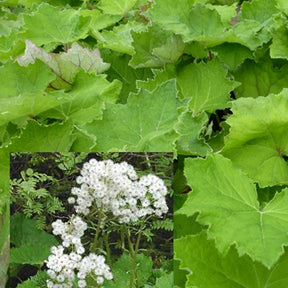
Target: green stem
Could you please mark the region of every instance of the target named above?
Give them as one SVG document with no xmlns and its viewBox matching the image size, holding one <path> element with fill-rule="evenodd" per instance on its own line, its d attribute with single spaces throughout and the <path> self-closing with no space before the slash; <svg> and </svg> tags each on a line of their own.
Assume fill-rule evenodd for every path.
<svg viewBox="0 0 288 288">
<path fill-rule="evenodd" d="M 120 231 L 121 247 L 123 253 L 125 250 L 125 229 L 123 225 L 121 225 L 120 230 Z"/>
<path fill-rule="evenodd" d="M 142 230 L 139 231 L 138 234 L 135 245 L 135 248 L 131 240 L 131 235 L 130 230 L 131 229 L 127 228 L 127 236 L 129 248 L 131 259 L 130 279 L 130 283 L 129 288 L 133 288 L 134 287 L 138 288 L 140 287 L 138 283 L 137 274 L 137 255 L 141 238 L 142 234 Z M 134 285 L 135 283 L 135 287 Z"/>
<path fill-rule="evenodd" d="M 103 238 L 105 245 L 107 255 L 106 256 L 107 263 L 110 267 L 111 265 L 111 253 L 109 243 L 108 237 L 109 235 L 108 230 L 105 234 L 104 232 Z"/>
<path fill-rule="evenodd" d="M 93 242 L 91 246 L 91 252 L 94 252 L 95 253 L 99 247 L 99 240 L 102 221 L 102 209 L 99 209 L 98 212 L 98 218 L 95 236 Z"/>
<path fill-rule="evenodd" d="M 133 288 L 136 276 L 137 263 L 136 262 L 136 255 L 134 249 L 133 244 L 131 240 L 131 235 L 129 227 L 127 227 L 127 237 L 129 249 L 130 254 L 131 258 L 130 275 L 130 281 L 129 288 Z"/>
</svg>

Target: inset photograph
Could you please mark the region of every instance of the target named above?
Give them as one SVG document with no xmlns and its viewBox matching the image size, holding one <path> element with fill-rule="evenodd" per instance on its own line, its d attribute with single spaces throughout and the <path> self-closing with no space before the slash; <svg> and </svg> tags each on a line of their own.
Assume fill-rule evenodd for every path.
<svg viewBox="0 0 288 288">
<path fill-rule="evenodd" d="M 172 191 L 173 153 L 67 153 L 10 153 L 11 172 L 11 203 L 10 207 L 11 217 L 11 237 L 9 279 L 9 287 L 28 288 L 76 288 L 80 287 L 95 288 L 148 288 L 173 287 L 173 199 Z"/>
</svg>

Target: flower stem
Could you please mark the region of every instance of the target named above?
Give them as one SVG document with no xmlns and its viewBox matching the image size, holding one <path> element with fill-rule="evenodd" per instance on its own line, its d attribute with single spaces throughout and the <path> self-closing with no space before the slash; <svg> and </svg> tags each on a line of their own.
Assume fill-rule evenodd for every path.
<svg viewBox="0 0 288 288">
<path fill-rule="evenodd" d="M 142 230 L 139 231 L 138 234 L 134 248 L 133 243 L 131 240 L 131 235 L 129 227 L 127 229 L 127 236 L 129 248 L 131 259 L 130 278 L 130 283 L 129 288 L 134 288 L 134 287 L 138 288 L 140 287 L 138 283 L 137 274 L 137 255 L 141 238 L 142 234 Z M 134 285 L 135 283 L 135 287 Z"/>
<path fill-rule="evenodd" d="M 92 244 L 90 250 L 91 248 L 91 252 L 95 252 L 100 248 L 99 245 L 100 230 L 102 223 L 102 209 L 99 209 L 98 212 L 98 218 L 95 236 Z"/>
<path fill-rule="evenodd" d="M 105 234 L 104 232 L 103 239 L 105 245 L 107 256 L 106 254 L 106 259 L 109 266 L 111 265 L 111 253 L 109 244 L 108 235 L 109 237 L 109 233 L 108 230 Z"/>
</svg>

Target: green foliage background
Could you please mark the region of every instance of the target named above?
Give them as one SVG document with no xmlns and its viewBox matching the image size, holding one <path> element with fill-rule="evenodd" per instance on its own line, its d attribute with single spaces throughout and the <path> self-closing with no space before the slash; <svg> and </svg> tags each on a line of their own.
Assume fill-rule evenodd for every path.
<svg viewBox="0 0 288 288">
<path fill-rule="evenodd" d="M 37 1 L 25 0 L 3 0 L 0 9 L 0 194 L 0 205 L 3 216 L 9 196 L 9 153 L 17 151 L 57 152 L 80 151 L 120 151 L 173 152 L 178 161 L 175 171 L 174 188 L 176 192 L 174 203 L 178 214 L 175 218 L 176 236 L 175 285 L 179 287 L 242 287 L 288 286 L 287 280 L 284 276 L 287 270 L 285 246 L 288 246 L 287 225 L 288 145 L 288 83 L 287 79 L 288 59 L 288 8 L 286 0 L 179 0 L 176 5 L 174 0 L 102 0 L 98 1 L 58 0 Z M 196 274 L 197 250 L 210 252 L 220 271 L 215 272 L 215 267 L 202 267 Z M 246 261 L 255 270 L 256 283 L 236 274 L 232 275 L 229 266 L 239 272 Z M 224 221 L 242 213 L 241 207 L 247 209 L 254 215 L 238 221 L 226 236 L 225 228 L 233 225 Z M 190 247 L 186 242 L 197 244 L 199 249 L 189 249 L 184 256 L 182 246 Z M 194 173 L 211 185 L 193 181 Z M 204 282 L 202 272 L 217 275 Z M 256 249 L 242 244 L 249 243 L 249 237 Z M 247 185 L 248 196 L 244 193 L 243 183 Z M 252 227 L 253 232 L 247 233 L 246 227 Z M 184 158 L 195 158 L 191 163 Z M 210 167 L 221 167 L 213 172 Z M 235 204 L 230 198 L 240 200 Z M 197 204 L 206 203 L 205 207 Z"/>
</svg>

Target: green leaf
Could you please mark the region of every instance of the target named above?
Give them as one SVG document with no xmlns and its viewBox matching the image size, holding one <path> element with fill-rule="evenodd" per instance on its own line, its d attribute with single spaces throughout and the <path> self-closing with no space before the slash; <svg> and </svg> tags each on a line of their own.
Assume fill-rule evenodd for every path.
<svg viewBox="0 0 288 288">
<path fill-rule="evenodd" d="M 6 150 L 7 151 L 27 152 L 28 151 L 42 152 L 53 151 L 62 151 L 64 152 L 69 150 L 75 138 L 71 135 L 73 130 L 71 123 L 60 124 L 56 124 L 48 126 L 43 125 L 33 120 L 30 120 L 27 125 L 25 129 L 19 138 L 15 138 L 12 143 Z"/>
<path fill-rule="evenodd" d="M 40 91 L 38 91 L 32 94 L 30 93 L 24 93 L 19 96 L 6 98 L 0 98 L 0 125 L 3 125 L 10 121 L 12 121 L 18 118 L 26 116 L 27 117 L 33 117 L 45 110 L 50 109 L 63 103 L 68 102 L 67 96 L 62 92 L 57 92 L 47 93 Z"/>
<path fill-rule="evenodd" d="M 25 66 L 28 64 L 35 62 L 35 59 L 39 59 L 50 67 L 57 75 L 61 75 L 65 79 L 73 79 L 73 77 L 65 77 L 65 73 L 66 74 L 74 72 L 74 74 L 81 68 L 88 73 L 92 73 L 99 74 L 110 68 L 110 64 L 104 63 L 100 55 L 100 51 L 97 49 L 91 51 L 88 49 L 83 47 L 77 43 L 73 43 L 68 51 L 60 54 L 46 52 L 43 48 L 38 48 L 35 44 L 28 40 L 25 41 L 26 45 L 25 54 L 22 56 L 17 57 L 17 60 L 20 65 Z"/>
<path fill-rule="evenodd" d="M 176 260 L 175 261 L 175 256 L 174 258 L 174 267 L 173 272 L 174 280 L 174 284 L 173 288 L 180 288 L 185 287 L 186 279 L 188 273 L 189 275 L 189 272 L 185 270 L 179 269 L 180 261 Z"/>
<path fill-rule="evenodd" d="M 273 14 L 275 14 L 279 12 L 279 11 L 276 7 L 277 1 L 275 0 L 253 0 L 252 2 L 246 1 L 244 1 L 241 8 L 241 12 L 239 14 L 239 21 L 250 20 L 255 20 L 260 23 L 264 25 L 268 25 L 269 24 L 265 21 L 270 21 L 272 18 Z"/>
<path fill-rule="evenodd" d="M 49 85 L 55 89 L 65 89 L 70 90 L 73 85 L 73 82 L 78 72 L 83 70 L 89 73 L 94 74 L 100 74 L 106 70 L 111 66 L 108 64 L 103 62 L 98 49 L 90 51 L 89 49 L 84 48 L 77 43 L 73 43 L 70 49 L 66 52 L 58 54 L 54 53 L 47 53 L 43 48 L 38 48 L 35 44 L 28 40 L 26 40 L 26 47 L 25 54 L 22 56 L 17 58 L 18 63 L 24 66 L 30 63 L 34 63 L 35 59 L 39 59 L 47 65 L 57 76 L 57 80 L 53 82 Z"/>
<path fill-rule="evenodd" d="M 158 87 L 156 86 L 158 86 L 167 81 L 172 79 L 176 78 L 176 68 L 174 64 L 170 63 L 171 64 L 166 64 L 164 68 L 162 69 L 152 69 L 152 70 L 154 77 L 151 76 L 152 79 L 147 79 L 146 81 L 140 80 L 137 81 L 137 88 L 142 88 L 149 91 L 152 91 Z"/>
<path fill-rule="evenodd" d="M 137 95 L 130 94 L 126 105 L 114 104 L 107 104 L 106 109 L 103 114 L 103 120 L 93 122 L 84 126 L 88 133 L 96 135 L 97 139 L 97 151 L 104 151 L 116 149 L 130 151 L 170 151 L 174 150 L 173 145 L 177 137 L 173 127 L 177 121 L 177 109 L 176 88 L 175 79 L 162 84 L 152 92 L 141 90 Z"/>
<path fill-rule="evenodd" d="M 247 255 L 239 258 L 237 254 L 236 249 L 232 248 L 226 257 L 222 257 L 215 248 L 213 241 L 208 241 L 204 232 L 199 235 L 188 236 L 175 240 L 175 257 L 181 260 L 180 268 L 190 271 L 190 274 L 187 276 L 188 280 L 185 287 L 212 288 L 253 288 L 257 287 L 286 288 L 288 284 L 287 276 L 288 262 L 288 255 L 287 250 L 274 267 L 270 270 L 258 263 L 253 262 Z"/>
<path fill-rule="evenodd" d="M 208 3 L 208 4 L 205 5 L 208 7 L 214 9 L 217 11 L 221 18 L 221 22 L 226 26 L 231 26 L 231 22 L 232 18 L 236 16 L 237 3 L 236 2 L 230 5 L 222 5 L 219 3 L 215 2 L 213 5 Z M 226 2 L 228 1 L 223 0 Z M 218 5 L 216 4 L 220 4 L 221 5 Z M 209 2 L 208 0 L 207 2 Z"/>
<path fill-rule="evenodd" d="M 194 214 L 193 216 L 186 217 L 188 216 L 181 214 L 175 214 L 174 217 L 174 223 L 175 227 L 174 230 L 174 234 L 173 236 L 175 241 L 178 238 L 185 237 L 183 236 L 197 234 L 201 232 L 202 228 L 202 226 L 197 222 L 196 221 L 198 214 Z"/>
<path fill-rule="evenodd" d="M 101 0 L 98 7 L 106 14 L 116 15 L 120 15 L 124 16 L 124 14 L 131 10 L 137 1 L 138 0 Z"/>
<path fill-rule="evenodd" d="M 112 50 L 131 55 L 134 53 L 134 49 L 132 45 L 132 43 L 133 39 L 131 35 L 131 31 L 141 32 L 142 31 L 146 29 L 143 23 L 134 21 L 129 21 L 128 23 L 119 25 L 120 26 L 115 26 L 112 31 L 105 31 L 93 34 L 98 41 L 98 45 L 100 48 L 105 47 L 103 48 L 108 48 Z"/>
<path fill-rule="evenodd" d="M 42 288 L 46 287 L 46 280 L 48 279 L 48 275 L 47 275 L 46 271 L 44 271 L 38 270 L 37 274 L 35 276 L 31 277 L 27 280 L 18 285 L 17 284 L 17 288 Z"/>
<path fill-rule="evenodd" d="M 269 59 L 256 63 L 251 60 L 247 60 L 240 68 L 236 70 L 234 74 L 235 78 L 234 79 L 243 84 L 235 89 L 235 93 L 236 97 L 251 97 L 266 96 L 271 93 L 279 93 L 284 87 L 288 87 L 288 64 L 284 65 L 280 68 L 275 67 L 270 59 Z"/>
<path fill-rule="evenodd" d="M 21 39 L 27 39 L 31 41 L 37 45 L 49 44 L 53 42 L 62 44 L 76 41 L 79 39 L 87 37 L 89 28 L 90 21 L 90 17 L 82 17 L 79 10 L 67 9 L 60 9 L 57 7 L 52 6 L 46 3 L 41 3 L 36 11 L 30 15 L 24 15 L 24 22 L 23 29 L 27 30 L 21 35 Z"/>
<path fill-rule="evenodd" d="M 115 80 L 111 83 L 105 79 L 107 75 L 96 75 L 79 72 L 74 81 L 72 90 L 68 94 L 70 97 L 70 101 L 53 109 L 46 111 L 39 116 L 42 118 L 50 118 L 67 120 L 68 119 L 79 125 L 91 122 L 94 120 L 102 118 L 102 111 L 105 107 L 105 102 L 114 103 L 116 102 L 121 89 L 121 81 Z"/>
<path fill-rule="evenodd" d="M 213 113 L 217 109 L 223 109 L 229 106 L 228 102 L 230 98 L 230 92 L 236 87 L 240 85 L 240 83 L 226 79 L 227 70 L 224 69 L 218 59 L 215 59 L 206 63 L 202 62 L 198 63 L 192 63 L 183 67 L 179 72 L 177 76 L 177 83 L 183 98 L 192 98 L 189 102 L 189 107 L 194 115 L 204 111 Z"/>
<path fill-rule="evenodd" d="M 198 115 L 193 117 L 192 113 L 188 112 L 184 112 L 179 118 L 179 121 L 176 126 L 175 129 L 180 136 L 177 140 L 176 145 L 177 150 L 178 154 L 187 155 L 198 155 L 205 156 L 207 152 L 211 150 L 209 146 L 205 143 L 204 138 L 200 139 L 200 134 L 202 130 L 205 126 L 208 121 L 208 115 L 204 112 Z"/>
<path fill-rule="evenodd" d="M 138 33 L 132 32 L 133 40 L 134 40 L 133 44 L 135 51 L 129 64 L 134 68 L 154 67 L 155 68 L 164 66 L 165 63 L 172 63 L 177 61 L 184 52 L 185 45 L 180 36 L 175 35 L 172 33 L 164 30 L 159 26 L 153 25 L 149 27 L 147 32 Z"/>
<path fill-rule="evenodd" d="M 239 65 L 243 63 L 245 59 L 249 58 L 253 58 L 251 50 L 244 46 L 240 45 L 236 43 L 223 43 L 222 45 L 216 46 L 211 49 L 216 52 L 219 59 L 231 70 L 235 70 Z"/>
<path fill-rule="evenodd" d="M 112 265 L 111 270 L 113 274 L 113 281 L 105 281 L 103 288 L 124 287 L 129 287 L 130 279 L 131 257 L 128 253 L 124 253 L 117 261 L 117 262 Z M 137 278 L 139 286 L 143 286 L 146 282 L 150 275 L 152 271 L 152 262 L 151 258 L 142 254 L 137 254 L 136 258 L 137 266 Z"/>
<path fill-rule="evenodd" d="M 243 172 L 234 166 L 231 161 L 219 154 L 211 154 L 206 159 L 198 158 L 189 158 L 185 160 L 185 174 L 189 185 L 192 189 L 185 203 L 177 212 L 191 217 L 196 212 L 200 213 L 196 220 L 201 224 L 210 226 L 207 231 L 209 239 L 215 239 L 215 244 L 218 250 L 223 254 L 227 254 L 229 247 L 235 243 L 240 256 L 247 254 L 254 260 L 261 262 L 270 269 L 278 260 L 284 251 L 283 246 L 288 244 L 288 216 L 287 212 L 288 198 L 288 187 L 277 194 L 264 208 L 260 208 L 257 199 L 257 193 L 256 188 L 251 179 Z"/>
<path fill-rule="evenodd" d="M 10 263 L 33 264 L 43 264 L 43 261 L 48 257 L 50 253 L 50 249 L 53 245 L 57 245 L 57 241 L 55 237 L 37 228 L 37 221 L 26 218 L 23 214 L 18 213 L 11 216 L 11 242 L 17 247 L 11 248 L 10 255 Z"/>
<path fill-rule="evenodd" d="M 0 86 L 1 84 L 0 98 L 17 96 L 23 93 L 33 93 L 37 91 L 46 89 L 48 85 L 51 81 L 55 80 L 55 76 L 45 64 L 37 60 L 34 64 L 30 64 L 29 66 L 25 67 L 21 67 L 18 63 L 14 63 L 11 61 L 9 61 L 3 65 L 0 69 Z"/>
<path fill-rule="evenodd" d="M 257 97 L 256 99 L 248 98 L 241 98 L 233 102 L 232 108 L 233 114 L 227 119 L 227 123 L 231 126 L 229 135 L 226 138 L 224 148 L 222 152 L 224 156 L 230 158 L 234 164 L 243 169 L 253 180 L 258 182 L 261 187 L 284 184 L 288 184 L 288 165 L 285 156 L 288 156 L 288 136 L 287 132 L 288 118 L 288 89 L 284 89 L 280 94 L 276 95 L 272 94 L 266 97 Z"/>
<path fill-rule="evenodd" d="M 288 27 L 286 23 L 287 20 L 285 18 L 285 24 L 284 24 L 280 27 L 277 29 L 273 31 L 273 38 L 272 43 L 270 46 L 270 54 L 271 58 L 279 58 L 288 59 L 288 49 L 287 45 L 288 41 Z"/>
<path fill-rule="evenodd" d="M 152 285 L 145 285 L 144 288 L 161 288 L 165 287 L 168 288 L 173 287 L 173 273 L 168 273 L 170 274 L 165 274 L 162 276 L 156 279 L 156 281 L 155 285 L 151 286 Z"/>
<path fill-rule="evenodd" d="M 89 152 L 97 150 L 96 149 L 96 136 L 94 135 L 88 134 L 87 131 L 82 130 L 80 127 L 75 126 L 75 128 L 73 132 L 73 136 L 76 138 L 71 147 L 70 150 L 71 151 L 77 152 L 82 151 L 89 151 Z"/>
<path fill-rule="evenodd" d="M 131 56 L 123 54 L 120 54 L 116 52 L 110 52 L 106 51 L 102 53 L 103 59 L 111 64 L 110 68 L 107 73 L 108 75 L 107 79 L 110 81 L 117 79 L 122 82 L 122 89 L 120 95 L 120 103 L 126 103 L 129 93 L 133 92 L 137 93 L 139 89 L 136 89 L 136 80 L 145 80 L 152 77 L 153 75 L 152 71 L 148 68 L 142 68 L 134 69 L 130 66 L 128 64 L 131 58 Z"/>
<path fill-rule="evenodd" d="M 185 42 L 196 40 L 204 40 L 206 36 L 213 37 L 218 37 L 224 34 L 224 25 L 222 24 L 220 16 L 216 10 L 203 5 L 197 2 L 195 6 L 190 5 L 195 1 L 188 0 L 182 1 L 180 5 L 176 5 L 172 0 L 157 0 L 147 14 L 151 19 L 154 22 L 168 30 L 182 36 Z"/>
<path fill-rule="evenodd" d="M 94 9 L 95 10 L 81 10 L 81 15 L 86 16 L 90 16 L 91 18 L 90 26 L 90 30 L 93 36 L 98 35 L 98 31 L 102 30 L 116 23 L 122 19 L 122 15 L 113 15 L 100 13 L 98 10 Z"/>
</svg>

